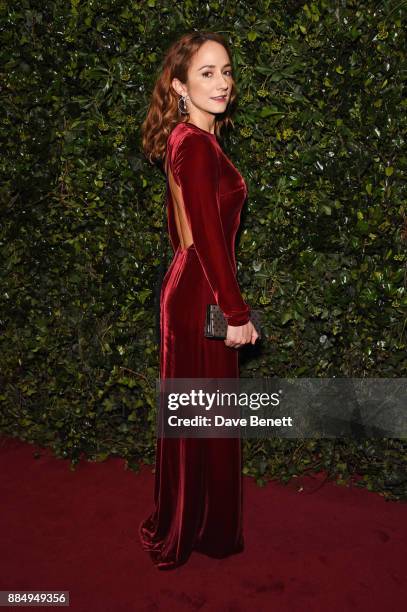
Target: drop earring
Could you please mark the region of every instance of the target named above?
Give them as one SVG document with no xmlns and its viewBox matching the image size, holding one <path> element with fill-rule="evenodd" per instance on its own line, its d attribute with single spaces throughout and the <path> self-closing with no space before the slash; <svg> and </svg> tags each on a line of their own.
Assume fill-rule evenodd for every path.
<svg viewBox="0 0 407 612">
<path fill-rule="evenodd" d="M 181 114 L 188 114 L 187 108 L 186 101 L 187 96 L 181 96 L 178 101 L 178 109 Z M 180 103 L 182 103 L 183 108 L 180 107 Z"/>
</svg>

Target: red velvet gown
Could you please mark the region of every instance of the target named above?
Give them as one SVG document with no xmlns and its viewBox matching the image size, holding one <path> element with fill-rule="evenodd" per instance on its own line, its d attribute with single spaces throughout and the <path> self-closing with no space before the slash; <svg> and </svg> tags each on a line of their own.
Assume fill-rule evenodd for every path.
<svg viewBox="0 0 407 612">
<path fill-rule="evenodd" d="M 230 325 L 243 325 L 249 321 L 250 307 L 243 301 L 236 278 L 235 237 L 239 226 L 241 210 L 247 195 L 247 189 L 243 178 L 222 150 L 215 135 L 190 123 L 180 122 L 168 137 L 166 159 L 173 179 L 181 190 L 183 207 L 194 242 L 186 248 L 181 248 L 176 223 L 176 211 L 167 175 L 167 201 L 168 227 L 174 255 L 163 281 L 161 292 L 161 337 L 160 378 L 239 378 L 238 349 L 227 347 L 223 341 L 205 338 L 203 332 L 207 304 L 217 302 Z M 221 558 L 243 550 L 242 505 L 241 438 L 157 438 L 154 499 L 155 507 L 151 515 L 139 525 L 139 534 L 143 548 L 149 551 L 154 564 L 159 569 L 171 569 L 185 563 L 193 550 L 215 558 Z"/>
</svg>

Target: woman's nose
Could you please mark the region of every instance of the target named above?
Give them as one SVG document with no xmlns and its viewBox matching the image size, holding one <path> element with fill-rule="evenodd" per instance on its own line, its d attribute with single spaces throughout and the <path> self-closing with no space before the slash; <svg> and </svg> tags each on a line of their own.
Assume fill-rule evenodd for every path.
<svg viewBox="0 0 407 612">
<path fill-rule="evenodd" d="M 222 75 L 221 75 L 219 83 L 219 86 L 222 88 L 227 88 L 228 83 L 226 78 Z"/>
</svg>

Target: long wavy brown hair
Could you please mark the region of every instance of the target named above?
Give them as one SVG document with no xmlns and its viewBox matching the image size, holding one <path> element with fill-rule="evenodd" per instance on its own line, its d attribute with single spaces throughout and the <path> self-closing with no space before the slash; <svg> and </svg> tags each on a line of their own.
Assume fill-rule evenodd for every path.
<svg viewBox="0 0 407 612">
<path fill-rule="evenodd" d="M 172 130 L 180 121 L 189 120 L 189 114 L 181 114 L 178 105 L 179 96 L 171 84 L 173 78 L 177 78 L 183 83 L 187 83 L 187 74 L 192 57 L 199 49 L 203 43 L 209 40 L 215 41 L 223 45 L 228 54 L 231 64 L 232 60 L 229 46 L 223 36 L 217 33 L 209 31 L 194 31 L 184 35 L 173 43 L 168 50 L 163 61 L 161 73 L 155 84 L 146 118 L 141 127 L 142 139 L 142 146 L 144 153 L 151 163 L 157 163 L 161 166 L 165 156 L 167 138 Z M 227 109 L 215 123 L 215 135 L 220 136 L 221 128 L 233 122 L 230 116 L 237 94 L 235 85 L 232 80 L 231 96 Z"/>
</svg>

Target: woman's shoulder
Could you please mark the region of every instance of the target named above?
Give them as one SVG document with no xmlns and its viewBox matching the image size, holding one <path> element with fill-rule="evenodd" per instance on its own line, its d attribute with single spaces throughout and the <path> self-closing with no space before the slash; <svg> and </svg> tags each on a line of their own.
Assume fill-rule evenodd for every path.
<svg viewBox="0 0 407 612">
<path fill-rule="evenodd" d="M 203 142 L 216 143 L 216 136 L 210 133 L 205 130 L 200 128 L 194 124 L 185 121 L 181 121 L 175 125 L 171 132 L 168 139 L 179 144 L 187 139 L 188 141 L 199 142 Z"/>
<path fill-rule="evenodd" d="M 196 162 L 206 167 L 210 166 L 213 172 L 218 171 L 219 161 L 219 157 L 218 146 L 216 146 L 216 137 L 208 132 L 192 124 L 185 122 L 179 122 L 173 129 L 170 134 L 167 141 L 167 153 L 171 164 L 175 172 L 182 165 Z"/>
</svg>

